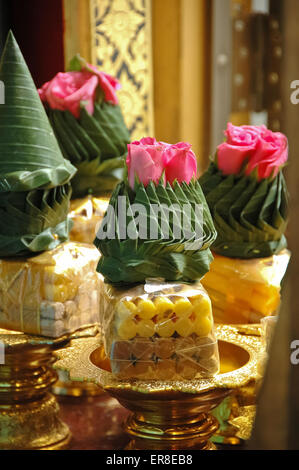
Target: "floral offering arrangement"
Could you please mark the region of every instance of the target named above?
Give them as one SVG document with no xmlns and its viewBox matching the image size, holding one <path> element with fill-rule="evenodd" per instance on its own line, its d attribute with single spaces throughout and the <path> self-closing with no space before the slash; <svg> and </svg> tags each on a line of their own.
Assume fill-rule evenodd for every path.
<svg viewBox="0 0 299 470">
<path fill-rule="evenodd" d="M 128 178 L 118 185 L 112 194 L 108 208 L 95 243 L 102 253 L 99 265 L 99 269 L 107 281 L 119 286 L 141 282 L 150 277 L 161 277 L 167 280 L 184 281 L 191 282 L 195 279 L 199 279 L 208 271 L 212 256 L 209 247 L 215 239 L 216 235 L 210 212 L 199 184 L 195 179 L 197 168 L 196 158 L 189 144 L 183 142 L 173 145 L 160 142 L 148 137 L 128 145 L 127 169 Z M 134 216 L 140 208 L 139 218 Z"/>
<path fill-rule="evenodd" d="M 70 62 L 69 69 L 65 72 L 60 72 L 38 90 L 41 99 L 45 107 L 63 156 L 77 168 L 77 172 L 72 181 L 73 198 L 84 197 L 88 194 L 98 195 L 112 190 L 123 177 L 123 169 L 127 151 L 127 144 L 130 140 L 129 132 L 125 124 L 116 93 L 121 86 L 118 80 L 85 61 L 80 55 L 76 55 Z"/>
<path fill-rule="evenodd" d="M 289 256 L 285 234 L 288 217 L 288 194 L 282 170 L 288 159 L 288 145 L 286 137 L 281 133 L 272 131 L 263 126 L 235 126 L 229 123 L 225 132 L 226 140 L 220 144 L 207 170 L 199 179 L 214 221 L 217 237 L 212 247 L 215 258 L 211 266 L 211 270 L 203 280 L 203 284 L 208 290 L 213 301 L 215 317 L 219 321 L 227 323 L 258 322 L 262 317 L 276 312 L 280 301 L 280 284 L 288 264 Z"/>
<path fill-rule="evenodd" d="M 5 85 L 5 103 L 0 105 L 0 124 L 3 131 L 0 136 L 0 327 L 45 336 L 56 337 L 86 325 L 98 323 L 100 279 L 95 269 L 99 257 L 96 248 L 68 242 L 70 223 L 68 216 L 71 191 L 70 181 L 77 169 L 68 160 L 64 159 L 22 54 L 11 31 L 7 38 L 0 64 L 0 79 Z"/>
<path fill-rule="evenodd" d="M 199 184 L 196 180 L 197 167 L 196 158 L 189 144 L 182 142 L 172 145 L 147 137 L 128 145 L 127 178 L 117 186 L 112 195 L 95 243 L 101 254 L 98 269 L 105 279 L 101 317 L 105 351 L 110 360 L 113 373 L 122 379 L 137 378 L 159 380 L 186 379 L 211 376 L 219 370 L 218 346 L 213 331 L 213 319 L 210 299 L 200 283 L 200 279 L 208 271 L 212 256 L 209 247 L 215 239 L 216 234 L 209 210 Z"/>
</svg>

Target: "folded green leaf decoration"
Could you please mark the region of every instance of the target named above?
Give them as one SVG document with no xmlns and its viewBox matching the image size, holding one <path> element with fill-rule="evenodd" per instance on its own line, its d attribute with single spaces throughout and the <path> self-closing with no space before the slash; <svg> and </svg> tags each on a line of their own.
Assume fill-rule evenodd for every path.
<svg viewBox="0 0 299 470">
<path fill-rule="evenodd" d="M 72 162 L 77 168 L 77 173 L 72 181 L 73 197 L 82 197 L 89 193 L 96 195 L 113 189 L 123 177 L 123 169 L 127 152 L 127 144 L 130 140 L 129 132 L 125 126 L 122 114 L 119 105 L 112 105 L 103 101 L 95 104 L 95 110 L 93 115 L 89 114 L 86 109 L 82 106 L 79 121 L 68 111 L 62 111 L 49 108 L 47 110 L 50 121 L 64 157 Z M 118 168 L 122 170 L 117 173 Z"/>
<path fill-rule="evenodd" d="M 97 270 L 102 273 L 106 281 L 118 286 L 144 282 L 148 278 L 163 278 L 169 281 L 177 281 L 192 282 L 201 278 L 209 269 L 209 265 L 213 258 L 209 248 L 217 236 L 210 212 L 199 184 L 196 180 L 189 183 L 180 184 L 176 182 L 171 186 L 168 182 L 165 188 L 161 181 L 157 186 L 151 181 L 146 187 L 141 183 L 136 184 L 134 192 L 125 181 L 117 185 L 111 197 L 110 204 L 94 243 L 102 254 Z M 145 220 L 140 221 L 135 212 L 138 203 L 145 212 Z M 122 196 L 126 206 L 121 206 L 119 196 Z M 197 207 L 202 207 L 202 218 L 198 214 Z M 188 219 L 187 229 L 183 223 L 184 217 Z M 187 204 L 190 208 L 190 214 L 185 212 Z"/>
<path fill-rule="evenodd" d="M 5 103 L 0 105 L 0 257 L 25 256 L 54 248 L 60 243 L 67 240 L 70 228 L 68 217 L 69 205 L 71 194 L 70 180 L 77 170 L 69 161 L 64 159 L 25 61 L 13 35 L 9 32 L 0 63 L 0 80 L 4 82 L 5 92 Z"/>
<path fill-rule="evenodd" d="M 11 191 L 30 191 L 34 189 L 47 189 L 67 183 L 74 174 L 76 170 L 69 161 L 64 159 L 62 155 L 44 109 L 25 61 L 12 33 L 9 32 L 0 63 L 0 80 L 4 83 L 5 93 L 5 103 L 0 105 L 0 193 Z"/>
<path fill-rule="evenodd" d="M 61 243 L 67 241 L 70 229 L 70 220 L 67 216 L 69 208 L 69 202 L 71 194 L 71 186 L 69 182 L 68 184 L 47 190 L 36 190 L 25 192 L 20 192 L 0 193 L 0 257 L 21 256 L 25 256 L 31 254 L 53 249 Z"/>
<path fill-rule="evenodd" d="M 263 179 L 259 181 L 253 176 L 233 175 L 224 176 L 215 163 L 211 162 L 207 171 L 199 178 L 199 182 L 206 197 L 213 219 L 217 233 L 217 240 L 213 243 L 212 250 L 224 256 L 240 258 L 253 258 L 266 257 L 277 253 L 287 245 L 284 233 L 286 229 L 288 216 L 288 195 L 285 180 L 281 170 L 274 179 Z"/>
</svg>

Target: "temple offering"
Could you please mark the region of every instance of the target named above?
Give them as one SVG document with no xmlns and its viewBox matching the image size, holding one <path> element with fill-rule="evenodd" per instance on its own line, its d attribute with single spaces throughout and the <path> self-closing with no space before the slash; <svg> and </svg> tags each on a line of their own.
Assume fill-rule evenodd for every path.
<svg viewBox="0 0 299 470">
<path fill-rule="evenodd" d="M 112 195 L 95 243 L 101 253 L 98 269 L 105 279 L 101 312 L 101 322 L 106 355 L 110 358 L 112 372 L 118 377 L 124 379 L 137 378 L 159 380 L 189 379 L 212 376 L 219 371 L 218 345 L 214 335 L 211 300 L 199 281 L 208 270 L 212 257 L 209 248 L 216 235 L 210 213 L 199 184 L 195 179 L 196 169 L 196 159 L 188 143 L 172 145 L 159 142 L 149 137 L 130 144 L 127 162 L 129 178 L 117 186 Z"/>
<path fill-rule="evenodd" d="M 0 63 L 0 79 L 5 85 L 5 103 L 0 106 L 0 123 L 2 130 L 0 137 L 0 327 L 24 332 L 52 337 L 57 337 L 87 325 L 98 323 L 99 309 L 99 294 L 101 278 L 95 270 L 100 255 L 95 248 L 87 245 L 68 242 L 71 224 L 68 216 L 71 193 L 71 179 L 77 170 L 68 160 L 64 159 L 24 59 L 11 31 L 7 39 Z"/>
<path fill-rule="evenodd" d="M 112 190 L 122 179 L 130 136 L 124 120 L 117 96 L 117 91 L 121 86 L 117 79 L 86 62 L 80 55 L 76 55 L 71 61 L 67 72 L 60 72 L 42 86 L 38 91 L 45 108 L 63 156 L 77 168 L 76 174 L 72 180 L 72 198 L 77 209 L 71 210 L 70 217 L 74 224 L 70 234 L 71 240 L 92 243 L 96 235 L 96 231 L 102 216 L 102 212 L 99 208 L 99 198 L 105 197 L 109 198 Z M 87 209 L 86 215 L 83 207 L 87 202 Z M 81 206 L 83 211 L 76 210 Z"/>
<path fill-rule="evenodd" d="M 215 320 L 221 323 L 258 323 L 263 317 L 277 313 L 280 302 L 281 282 L 286 271 L 290 255 L 285 235 L 288 217 L 288 194 L 282 170 L 287 160 L 288 150 L 286 137 L 278 132 L 272 132 L 264 126 L 234 126 L 229 123 L 226 132 L 227 140 L 218 146 L 215 156 L 206 172 L 198 178 L 210 209 L 218 236 L 212 246 L 214 257 L 209 273 L 201 281 L 208 291 L 212 301 Z"/>
</svg>

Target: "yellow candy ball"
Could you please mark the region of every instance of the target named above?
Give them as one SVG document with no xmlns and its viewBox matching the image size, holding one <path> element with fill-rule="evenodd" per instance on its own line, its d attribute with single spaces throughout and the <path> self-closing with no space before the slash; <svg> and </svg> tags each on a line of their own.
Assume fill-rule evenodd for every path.
<svg viewBox="0 0 299 470">
<path fill-rule="evenodd" d="M 165 319 L 167 320 L 161 321 L 156 325 L 156 333 L 161 337 L 169 337 L 173 335 L 175 331 L 175 326 L 174 322 L 170 319 Z"/>
<path fill-rule="evenodd" d="M 133 302 L 129 301 L 121 301 L 118 305 L 116 310 L 116 314 L 120 321 L 124 321 L 127 318 L 133 318 L 137 312 L 137 308 Z"/>
<path fill-rule="evenodd" d="M 190 301 L 186 298 L 179 298 L 174 304 L 174 310 L 175 314 L 179 317 L 189 317 L 191 314 L 193 310 L 193 307 Z"/>
<path fill-rule="evenodd" d="M 211 332 L 212 326 L 212 322 L 210 318 L 206 316 L 200 316 L 196 319 L 194 327 L 195 333 L 199 336 L 206 336 Z"/>
<path fill-rule="evenodd" d="M 125 340 L 129 340 L 135 337 L 137 333 L 137 323 L 133 320 L 129 318 L 127 318 L 127 319 L 120 323 L 117 329 L 118 337 L 121 339 Z"/>
<path fill-rule="evenodd" d="M 122 301 L 123 305 L 135 315 L 136 315 L 137 311 L 137 306 L 131 301 Z"/>
<path fill-rule="evenodd" d="M 149 319 L 153 318 L 156 314 L 156 310 L 155 306 L 151 300 L 147 299 L 140 299 L 138 302 L 137 308 L 137 312 L 136 312 L 141 319 Z"/>
<path fill-rule="evenodd" d="M 212 312 L 212 308 L 211 301 L 208 297 L 202 296 L 201 298 L 197 298 L 197 299 L 193 301 L 194 312 L 196 316 L 210 316 Z"/>
<path fill-rule="evenodd" d="M 148 319 L 146 320 L 140 320 L 137 324 L 137 334 L 141 337 L 147 338 L 152 337 L 155 333 L 155 325 L 153 321 Z"/>
<path fill-rule="evenodd" d="M 183 318 L 179 318 L 175 323 L 175 329 L 178 334 L 182 337 L 186 337 L 191 335 L 193 333 L 194 329 L 194 324 L 190 319 L 186 317 L 181 317 Z"/>
<path fill-rule="evenodd" d="M 170 316 L 172 314 L 174 306 L 170 299 L 166 297 L 160 296 L 161 297 L 157 297 L 154 301 L 154 303 L 156 310 L 156 312 L 160 318 L 166 317 L 166 318 Z"/>
</svg>

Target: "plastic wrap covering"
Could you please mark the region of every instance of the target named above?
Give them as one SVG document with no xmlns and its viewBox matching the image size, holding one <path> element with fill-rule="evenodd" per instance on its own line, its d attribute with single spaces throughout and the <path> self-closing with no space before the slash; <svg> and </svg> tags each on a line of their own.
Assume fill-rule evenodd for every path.
<svg viewBox="0 0 299 470">
<path fill-rule="evenodd" d="M 280 302 L 280 285 L 288 264 L 290 256 L 289 251 L 285 249 L 278 254 L 270 257 L 257 259 L 247 260 L 225 257 L 218 255 L 214 255 L 214 259 L 210 266 L 210 270 L 204 277 L 201 282 L 206 289 L 212 301 L 214 321 L 218 323 L 254 323 L 258 322 L 265 316 L 273 315 L 277 312 Z"/>
<path fill-rule="evenodd" d="M 275 329 L 277 322 L 277 316 L 269 316 L 271 317 L 266 317 L 261 320 L 262 328 L 261 334 L 262 340 L 265 350 L 269 353 L 272 342 L 272 340 L 274 336 Z"/>
<path fill-rule="evenodd" d="M 165 380 L 198 378 L 211 376 L 217 373 L 219 369 L 218 345 L 213 332 L 213 319 L 210 299 L 202 286 L 199 282 L 193 285 L 174 283 L 167 283 L 157 280 L 148 280 L 145 284 L 139 285 L 127 291 L 115 288 L 108 284 L 104 284 L 101 320 L 106 355 L 110 358 L 112 372 L 120 378 L 125 379 L 131 378 Z"/>
<path fill-rule="evenodd" d="M 70 233 L 70 240 L 78 242 L 88 243 L 92 244 L 96 237 L 96 233 L 106 211 L 109 202 L 109 198 L 97 198 L 89 196 L 82 199 L 76 199 L 71 201 L 70 213 L 70 217 L 73 223 L 72 229 Z"/>
<path fill-rule="evenodd" d="M 35 334 L 52 337 L 58 337 L 66 333 L 72 332 L 84 326 L 99 323 L 100 292 L 102 283 L 101 277 L 95 270 L 99 257 L 98 250 L 88 245 L 68 242 L 61 245 L 52 251 L 46 252 L 35 257 L 24 259 L 0 259 L 0 327 Z"/>
</svg>

